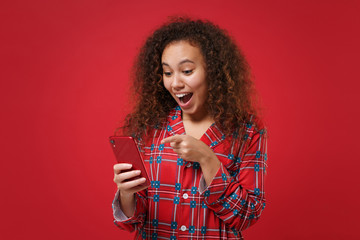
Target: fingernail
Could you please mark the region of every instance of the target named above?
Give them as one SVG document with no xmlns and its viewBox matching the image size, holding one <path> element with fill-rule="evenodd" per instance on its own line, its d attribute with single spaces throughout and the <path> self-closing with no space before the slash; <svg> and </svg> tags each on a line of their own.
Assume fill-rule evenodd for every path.
<svg viewBox="0 0 360 240">
<path fill-rule="evenodd" d="M 141 172 L 141 170 L 137 170 L 136 173 L 136 174 L 140 174 Z"/>
</svg>

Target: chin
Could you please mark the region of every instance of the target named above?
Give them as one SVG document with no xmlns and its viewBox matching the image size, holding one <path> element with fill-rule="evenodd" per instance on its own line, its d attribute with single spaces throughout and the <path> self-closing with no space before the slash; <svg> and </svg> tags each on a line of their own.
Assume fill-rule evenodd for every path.
<svg viewBox="0 0 360 240">
<path fill-rule="evenodd" d="M 195 115 L 199 112 L 198 109 L 199 108 L 193 107 L 192 107 L 188 109 L 182 109 L 183 113 L 190 115 Z"/>
</svg>

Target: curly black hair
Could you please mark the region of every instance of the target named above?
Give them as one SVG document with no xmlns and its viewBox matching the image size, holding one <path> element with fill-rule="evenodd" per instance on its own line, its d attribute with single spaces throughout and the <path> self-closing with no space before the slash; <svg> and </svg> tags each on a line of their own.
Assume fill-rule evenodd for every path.
<svg viewBox="0 0 360 240">
<path fill-rule="evenodd" d="M 236 131 L 240 131 L 239 127 L 241 123 L 249 122 L 251 115 L 256 115 L 254 100 L 254 89 L 249 66 L 242 51 L 238 48 L 233 38 L 223 29 L 209 21 L 177 16 L 173 17 L 150 35 L 141 49 L 133 66 L 132 72 L 135 107 L 132 113 L 128 114 L 122 127 L 123 134 L 141 137 L 150 129 L 156 126 L 163 126 L 169 113 L 177 104 L 173 98 L 163 85 L 163 71 L 161 63 L 162 54 L 166 46 L 171 43 L 183 40 L 199 48 L 204 58 L 208 88 L 207 111 L 226 135 Z"/>
</svg>

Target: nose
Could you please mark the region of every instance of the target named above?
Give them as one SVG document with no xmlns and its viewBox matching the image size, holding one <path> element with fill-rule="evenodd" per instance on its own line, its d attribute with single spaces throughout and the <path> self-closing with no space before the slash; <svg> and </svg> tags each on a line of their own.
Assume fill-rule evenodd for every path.
<svg viewBox="0 0 360 240">
<path fill-rule="evenodd" d="M 176 90 L 178 90 L 184 87 L 184 84 L 181 78 L 182 77 L 177 74 L 174 74 L 173 77 L 173 79 L 171 83 L 171 87 Z"/>
</svg>

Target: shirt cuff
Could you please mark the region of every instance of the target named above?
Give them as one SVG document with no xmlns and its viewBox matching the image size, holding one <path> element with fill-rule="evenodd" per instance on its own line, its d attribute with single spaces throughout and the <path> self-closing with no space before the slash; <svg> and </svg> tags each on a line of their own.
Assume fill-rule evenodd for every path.
<svg viewBox="0 0 360 240">
<path fill-rule="evenodd" d="M 124 214 L 120 206 L 119 194 L 120 192 L 121 191 L 117 190 L 112 204 L 113 212 L 114 219 L 117 221 L 121 222 L 131 219 Z"/>
<path fill-rule="evenodd" d="M 203 175 L 202 175 L 200 179 L 199 186 L 199 193 L 201 194 L 205 191 L 207 187 L 205 179 Z"/>
<path fill-rule="evenodd" d="M 215 176 L 210 184 L 206 187 L 206 183 L 204 177 L 202 176 L 199 183 L 199 193 L 204 196 L 205 203 L 208 205 L 212 205 L 217 203 L 222 200 L 225 196 L 224 195 L 226 192 L 227 187 L 228 187 L 232 180 L 232 178 L 224 165 L 221 163 L 219 168 Z"/>
</svg>

